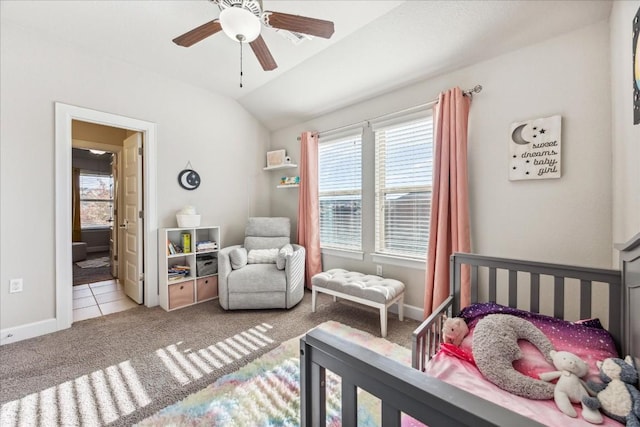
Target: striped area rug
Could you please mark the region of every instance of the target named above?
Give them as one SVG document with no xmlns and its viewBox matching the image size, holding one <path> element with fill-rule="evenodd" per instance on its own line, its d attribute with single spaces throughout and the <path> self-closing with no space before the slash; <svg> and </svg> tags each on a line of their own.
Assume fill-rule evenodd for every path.
<svg viewBox="0 0 640 427">
<path fill-rule="evenodd" d="M 299 372 L 299 337 L 285 342 L 273 350 L 243 367 L 237 371 L 220 378 L 204 389 L 189 396 L 182 401 L 167 407 L 139 423 L 138 426 L 299 426 L 300 405 Z M 329 321 L 317 326 L 348 340 L 365 346 L 386 356 L 410 365 L 410 350 L 406 348 L 334 321 Z M 340 426 L 340 379 L 327 371 L 327 426 Z M 358 426 L 380 426 L 379 401 L 364 391 L 360 391 L 358 414 Z"/>
</svg>

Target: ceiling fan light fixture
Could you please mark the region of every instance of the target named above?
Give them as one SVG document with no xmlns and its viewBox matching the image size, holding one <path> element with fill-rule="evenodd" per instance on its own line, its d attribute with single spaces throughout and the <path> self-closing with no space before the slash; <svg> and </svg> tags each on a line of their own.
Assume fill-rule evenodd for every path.
<svg viewBox="0 0 640 427">
<path fill-rule="evenodd" d="M 233 40 L 248 43 L 252 42 L 260 35 L 261 27 L 261 22 L 259 18 L 247 9 L 236 7 L 229 7 L 221 11 L 219 16 L 220 24 L 225 34 Z"/>
</svg>

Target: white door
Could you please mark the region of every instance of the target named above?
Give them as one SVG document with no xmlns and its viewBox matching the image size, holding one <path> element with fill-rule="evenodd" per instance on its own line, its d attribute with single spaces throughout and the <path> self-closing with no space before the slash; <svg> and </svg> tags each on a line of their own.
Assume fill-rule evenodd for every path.
<svg viewBox="0 0 640 427">
<path fill-rule="evenodd" d="M 142 159 L 141 154 L 142 136 L 139 132 L 124 140 L 122 155 L 121 185 L 119 191 L 119 196 L 123 198 L 124 212 L 118 212 L 119 227 L 123 232 L 119 243 L 123 248 L 123 259 L 119 261 L 120 278 L 124 280 L 124 289 L 126 294 L 139 304 L 143 303 L 143 282 L 142 277 L 143 253 L 142 238 L 143 234 L 142 205 Z"/>
</svg>

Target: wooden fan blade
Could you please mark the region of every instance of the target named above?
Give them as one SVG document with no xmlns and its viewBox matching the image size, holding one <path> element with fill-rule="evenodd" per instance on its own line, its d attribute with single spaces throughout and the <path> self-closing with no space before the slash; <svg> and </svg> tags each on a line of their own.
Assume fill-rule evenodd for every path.
<svg viewBox="0 0 640 427">
<path fill-rule="evenodd" d="M 265 71 L 269 71 L 277 68 L 277 65 L 261 35 L 249 44 L 251 47 L 262 67 Z"/>
<path fill-rule="evenodd" d="M 215 19 L 196 28 L 184 34 L 173 39 L 173 42 L 181 46 L 185 47 L 189 47 L 196 43 L 201 41 L 206 38 L 222 30 L 219 20 Z"/>
<path fill-rule="evenodd" d="M 334 34 L 334 23 L 330 21 L 283 13 L 275 12 L 265 12 L 267 25 L 271 27 L 310 35 L 329 39 Z"/>
</svg>

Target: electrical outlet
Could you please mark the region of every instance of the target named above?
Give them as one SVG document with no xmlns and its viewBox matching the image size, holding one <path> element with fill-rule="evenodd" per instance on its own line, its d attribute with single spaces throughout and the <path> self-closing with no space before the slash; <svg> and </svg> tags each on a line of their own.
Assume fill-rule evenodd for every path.
<svg viewBox="0 0 640 427">
<path fill-rule="evenodd" d="M 382 276 L 383 272 L 382 267 L 381 265 L 376 265 L 376 273 L 378 276 Z"/>
<path fill-rule="evenodd" d="M 23 280 L 24 279 L 21 278 L 17 279 L 11 279 L 10 282 L 9 293 L 13 293 L 22 292 L 23 290 Z"/>
</svg>

